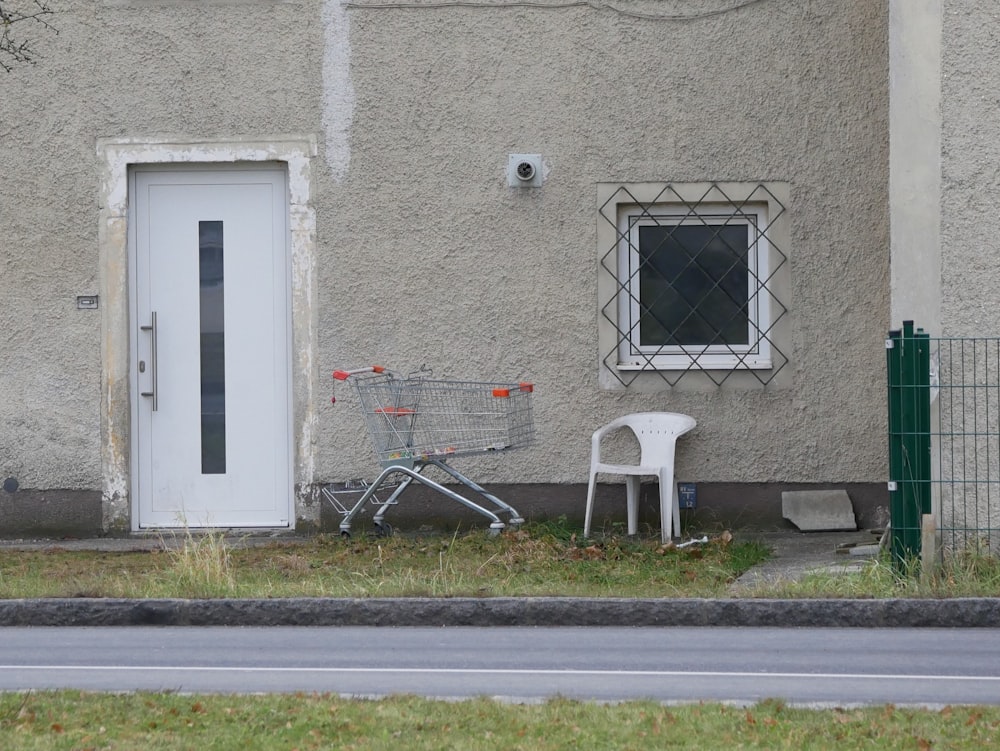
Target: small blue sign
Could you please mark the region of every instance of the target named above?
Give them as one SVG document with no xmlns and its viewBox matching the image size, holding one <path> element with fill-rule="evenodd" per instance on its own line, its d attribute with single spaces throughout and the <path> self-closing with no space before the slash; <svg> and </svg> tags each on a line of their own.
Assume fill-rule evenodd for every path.
<svg viewBox="0 0 1000 751">
<path fill-rule="evenodd" d="M 696 509 L 697 505 L 696 496 L 696 487 L 695 483 L 678 483 L 679 509 Z"/>
</svg>

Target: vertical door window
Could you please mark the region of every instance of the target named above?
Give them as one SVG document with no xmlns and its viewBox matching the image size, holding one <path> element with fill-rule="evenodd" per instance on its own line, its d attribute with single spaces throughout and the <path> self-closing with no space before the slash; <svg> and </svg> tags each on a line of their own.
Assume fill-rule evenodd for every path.
<svg viewBox="0 0 1000 751">
<path fill-rule="evenodd" d="M 201 434 L 202 474 L 224 474 L 226 470 L 225 352 L 224 327 L 224 290 L 223 221 L 199 221 L 200 338 Z"/>
</svg>

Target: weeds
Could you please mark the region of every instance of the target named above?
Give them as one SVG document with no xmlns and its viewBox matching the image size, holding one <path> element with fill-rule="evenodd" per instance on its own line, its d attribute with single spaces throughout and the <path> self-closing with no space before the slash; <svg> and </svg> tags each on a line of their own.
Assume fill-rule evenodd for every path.
<svg viewBox="0 0 1000 751">
<path fill-rule="evenodd" d="M 719 533 L 706 544 L 682 548 L 660 544 L 657 537 L 634 539 L 614 534 L 590 540 L 579 539 L 573 526 L 558 518 L 492 537 L 483 531 L 458 532 L 448 535 L 399 535 L 389 538 L 359 538 L 346 542 L 337 537 L 321 535 L 295 543 L 277 540 L 260 546 L 218 533 L 202 535 L 186 534 L 164 541 L 163 550 L 123 552 L 48 550 L 0 554 L 0 598 L 65 597 L 359 597 L 428 596 L 731 597 L 730 583 L 770 554 L 763 545 Z M 758 585 L 753 590 L 740 589 L 740 596 L 862 598 L 1000 596 L 1000 558 L 989 550 L 970 547 L 949 556 L 945 565 L 931 577 L 896 573 L 888 556 L 871 559 L 853 573 L 811 573 L 801 580 Z"/>
<path fill-rule="evenodd" d="M 195 536 L 186 530 L 182 545 L 169 550 L 170 565 L 163 571 L 164 584 L 171 584 L 186 597 L 220 597 L 233 590 L 236 582 L 234 573 L 232 569 L 230 548 L 223 534 L 214 532 Z"/>
<path fill-rule="evenodd" d="M 279 541 L 254 547 L 215 533 L 164 541 L 164 550 L 154 552 L 106 553 L 61 550 L 27 551 L 0 557 L 0 598 L 86 595 L 98 597 L 295 597 L 456 596 L 619 596 L 624 597 L 725 596 L 728 584 L 749 567 L 767 557 L 767 551 L 759 545 L 718 538 L 707 545 L 682 549 L 661 545 L 655 538 L 635 540 L 617 536 L 583 541 L 561 520 L 491 536 L 484 531 L 457 532 L 446 537 L 432 535 L 343 540 L 321 536 L 293 543 Z"/>
<path fill-rule="evenodd" d="M 995 592 L 1000 592 L 1000 557 L 986 545 L 971 545 L 948 557 L 948 563 L 932 575 L 933 583 L 941 587 L 967 590 L 970 582 L 975 582 L 977 586 Z"/>
<path fill-rule="evenodd" d="M 920 577 L 919 560 L 907 561 L 895 568 L 888 552 L 866 561 L 857 572 L 845 573 L 815 572 L 807 575 L 797 582 L 779 582 L 760 586 L 751 593 L 755 596 L 772 597 L 912 598 L 979 597 L 1000 597 L 1000 558 L 988 549 L 981 549 L 972 546 L 948 556 L 942 565 L 928 576 Z"/>
</svg>

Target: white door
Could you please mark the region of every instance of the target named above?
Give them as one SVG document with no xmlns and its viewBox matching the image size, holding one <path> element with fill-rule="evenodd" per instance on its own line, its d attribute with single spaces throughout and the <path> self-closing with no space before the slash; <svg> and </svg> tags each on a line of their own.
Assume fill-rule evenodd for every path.
<svg viewBox="0 0 1000 751">
<path fill-rule="evenodd" d="M 132 301 L 133 483 L 133 527 L 289 527 L 291 504 L 290 454 L 288 212 L 284 170 L 276 168 L 235 168 L 137 169 L 131 174 L 130 230 Z"/>
</svg>

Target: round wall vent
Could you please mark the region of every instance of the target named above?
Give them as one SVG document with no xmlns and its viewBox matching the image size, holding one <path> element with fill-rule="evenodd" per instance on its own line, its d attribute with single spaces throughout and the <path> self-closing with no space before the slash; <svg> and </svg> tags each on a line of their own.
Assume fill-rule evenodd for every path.
<svg viewBox="0 0 1000 751">
<path fill-rule="evenodd" d="M 543 181 L 542 158 L 540 154 L 509 154 L 507 172 L 508 186 L 518 188 L 525 188 L 540 187 Z"/>
</svg>

